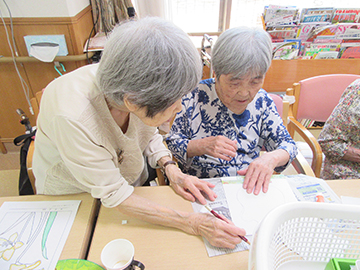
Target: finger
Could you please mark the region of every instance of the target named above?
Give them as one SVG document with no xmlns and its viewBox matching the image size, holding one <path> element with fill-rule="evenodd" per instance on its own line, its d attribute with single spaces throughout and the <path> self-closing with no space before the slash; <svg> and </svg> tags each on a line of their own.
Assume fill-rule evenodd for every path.
<svg viewBox="0 0 360 270">
<path fill-rule="evenodd" d="M 227 149 L 229 149 L 234 152 L 236 153 L 237 149 L 238 149 L 237 142 L 238 141 L 228 141 L 227 144 Z"/>
<path fill-rule="evenodd" d="M 242 228 L 240 228 L 233 224 L 230 220 L 227 219 L 222 222 L 224 222 L 227 224 L 223 224 L 222 227 L 223 231 L 224 231 L 230 235 L 232 236 L 236 236 L 238 237 L 239 235 L 244 236 L 246 235 L 246 231 Z M 223 217 L 225 218 L 224 215 Z"/>
<path fill-rule="evenodd" d="M 222 154 L 225 155 L 232 157 L 235 157 L 236 155 L 236 149 L 230 148 L 232 149 L 224 149 Z"/>
<path fill-rule="evenodd" d="M 244 170 L 238 170 L 237 173 L 238 174 L 243 176 L 246 175 L 247 169 L 242 169 Z"/>
<path fill-rule="evenodd" d="M 263 192 L 266 193 L 268 191 L 271 177 L 271 174 L 267 176 L 264 182 L 263 187 Z"/>
<path fill-rule="evenodd" d="M 193 196 L 203 205 L 207 204 L 207 202 L 205 198 L 201 193 L 197 187 L 191 183 L 186 189 L 188 190 L 184 192 L 190 192 L 192 195 Z"/>
<path fill-rule="evenodd" d="M 206 194 L 209 200 L 213 201 L 215 200 L 217 196 L 215 192 L 206 184 L 208 183 L 201 183 L 200 181 L 200 185 L 198 184 L 194 185 L 204 193 Z"/>
<path fill-rule="evenodd" d="M 184 190 L 185 189 L 180 188 L 176 185 L 172 185 L 172 187 L 175 191 L 178 194 L 183 197 L 183 198 L 192 202 L 195 202 L 196 199 L 195 198 L 192 194 Z"/>
<path fill-rule="evenodd" d="M 218 153 L 214 155 L 215 158 L 219 158 L 224 160 L 227 161 L 231 161 L 232 158 L 230 156 L 222 154 L 223 153 Z"/>
<path fill-rule="evenodd" d="M 245 177 L 245 180 L 247 177 L 248 184 L 246 190 L 248 194 L 252 193 L 256 183 L 257 183 L 259 175 L 259 172 L 255 170 L 252 170 L 248 171 Z"/>
<path fill-rule="evenodd" d="M 259 175 L 256 182 L 255 188 L 253 193 L 255 194 L 253 195 L 258 195 L 260 193 L 262 186 L 263 188 L 263 183 L 265 182 L 265 178 L 263 174 L 259 174 Z"/>
</svg>

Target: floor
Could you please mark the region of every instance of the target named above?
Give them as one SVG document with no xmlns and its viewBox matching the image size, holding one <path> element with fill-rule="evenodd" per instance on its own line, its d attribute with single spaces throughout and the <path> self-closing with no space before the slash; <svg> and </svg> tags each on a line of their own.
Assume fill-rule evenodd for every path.
<svg viewBox="0 0 360 270">
<path fill-rule="evenodd" d="M 5 146 L 8 151 L 7 154 L 2 154 L 0 151 L 0 182 L 1 186 L 0 191 L 0 196 L 14 196 L 18 195 L 18 184 L 20 165 L 20 147 L 16 146 L 11 143 L 5 143 Z"/>
<path fill-rule="evenodd" d="M 5 143 L 5 146 L 8 152 L 6 153 L 8 154 L 2 154 L 0 151 L 0 170 L 19 170 L 20 168 L 20 146 L 15 146 L 14 144 L 10 143 Z"/>
</svg>

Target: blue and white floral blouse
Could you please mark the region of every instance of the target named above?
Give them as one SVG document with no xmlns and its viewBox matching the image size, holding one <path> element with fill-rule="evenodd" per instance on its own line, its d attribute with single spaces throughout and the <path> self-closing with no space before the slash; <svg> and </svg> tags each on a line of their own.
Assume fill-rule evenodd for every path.
<svg viewBox="0 0 360 270">
<path fill-rule="evenodd" d="M 180 167 L 184 173 L 196 176 L 200 178 L 206 178 L 226 176 L 235 176 L 238 170 L 247 168 L 250 163 L 259 156 L 260 152 L 263 146 L 267 151 L 272 151 L 278 149 L 284 149 L 289 153 L 290 159 L 287 165 L 275 168 L 275 172 L 281 172 L 295 158 L 297 151 L 295 144 L 282 122 L 282 120 L 277 111 L 275 104 L 269 95 L 262 88 L 257 94 L 254 99 L 243 113 L 239 115 L 232 113 L 219 99 L 216 92 L 214 79 L 208 79 L 200 82 L 198 87 L 182 99 L 182 110 L 176 117 L 166 141 L 170 150 L 177 159 Z M 187 148 L 189 140 L 200 139 L 205 137 L 223 135 L 230 139 L 238 141 L 238 148 L 236 157 L 229 161 L 227 161 L 207 155 L 197 156 L 191 158 L 187 158 Z"/>
</svg>

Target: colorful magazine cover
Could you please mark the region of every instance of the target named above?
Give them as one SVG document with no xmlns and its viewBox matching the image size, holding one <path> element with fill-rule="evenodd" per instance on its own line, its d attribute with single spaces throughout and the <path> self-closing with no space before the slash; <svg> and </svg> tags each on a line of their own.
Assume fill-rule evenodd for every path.
<svg viewBox="0 0 360 270">
<path fill-rule="evenodd" d="M 300 22 L 310 23 L 311 22 L 331 22 L 332 15 L 334 10 L 334 8 L 330 7 L 326 8 L 306 8 L 302 9 Z"/>
<path fill-rule="evenodd" d="M 332 25 L 328 22 L 318 22 L 314 23 L 302 23 L 299 25 L 296 38 L 298 38 L 304 41 L 306 41 L 309 37 L 313 30 L 319 27 L 322 27 L 328 25 Z"/>
<path fill-rule="evenodd" d="M 344 48 L 344 49 L 341 53 L 341 54 L 340 58 L 344 59 L 349 58 L 349 59 L 354 58 L 360 58 L 360 46 L 355 46 L 353 47 L 348 47 Z"/>
<path fill-rule="evenodd" d="M 267 8 L 265 8 L 264 15 L 264 22 L 266 26 L 287 25 L 297 24 L 299 21 L 299 12 L 297 8 L 292 6 L 284 7 L 274 7 L 270 6 Z"/>
<path fill-rule="evenodd" d="M 288 59 L 296 59 L 299 54 L 301 44 L 301 40 L 297 39 L 285 39 L 281 40 L 273 41 L 272 46 L 273 44 L 273 59 L 283 59 L 281 60 Z"/>
<path fill-rule="evenodd" d="M 343 23 L 359 23 L 360 21 L 360 8 L 336 8 L 334 11 L 331 23 L 338 23 L 336 22 Z"/>
</svg>

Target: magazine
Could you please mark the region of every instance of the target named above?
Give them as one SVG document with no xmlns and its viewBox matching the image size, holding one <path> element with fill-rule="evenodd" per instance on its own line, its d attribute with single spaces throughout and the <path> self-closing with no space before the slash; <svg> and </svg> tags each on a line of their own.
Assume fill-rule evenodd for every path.
<svg viewBox="0 0 360 270">
<path fill-rule="evenodd" d="M 340 22 L 347 23 L 359 23 L 360 21 L 360 8 L 336 8 L 334 11 L 331 23 L 338 23 L 336 22 L 342 23 Z"/>
<path fill-rule="evenodd" d="M 360 46 L 355 46 L 353 47 L 349 47 L 345 48 L 341 54 L 340 58 L 344 59 L 347 58 L 360 58 Z"/>
<path fill-rule="evenodd" d="M 284 25 L 288 25 L 297 24 L 299 21 L 299 16 L 298 9 L 294 7 L 273 7 L 269 6 L 271 7 L 265 8 L 264 15 L 264 22 L 266 26 Z"/>
<path fill-rule="evenodd" d="M 300 22 L 310 23 L 311 22 L 331 22 L 332 15 L 334 8 L 330 7 L 328 8 L 307 8 L 303 9 L 301 13 L 301 17 Z"/>
<path fill-rule="evenodd" d="M 301 40 L 297 39 L 285 39 L 281 41 L 273 41 L 272 46 L 273 44 L 273 59 L 283 59 L 281 60 L 290 59 L 296 59 L 299 54 L 301 44 Z"/>
<path fill-rule="evenodd" d="M 299 26 L 296 38 L 298 38 L 304 41 L 308 39 L 313 30 L 317 28 L 322 26 L 331 25 L 329 22 L 318 22 L 314 23 L 301 23 Z"/>
</svg>

